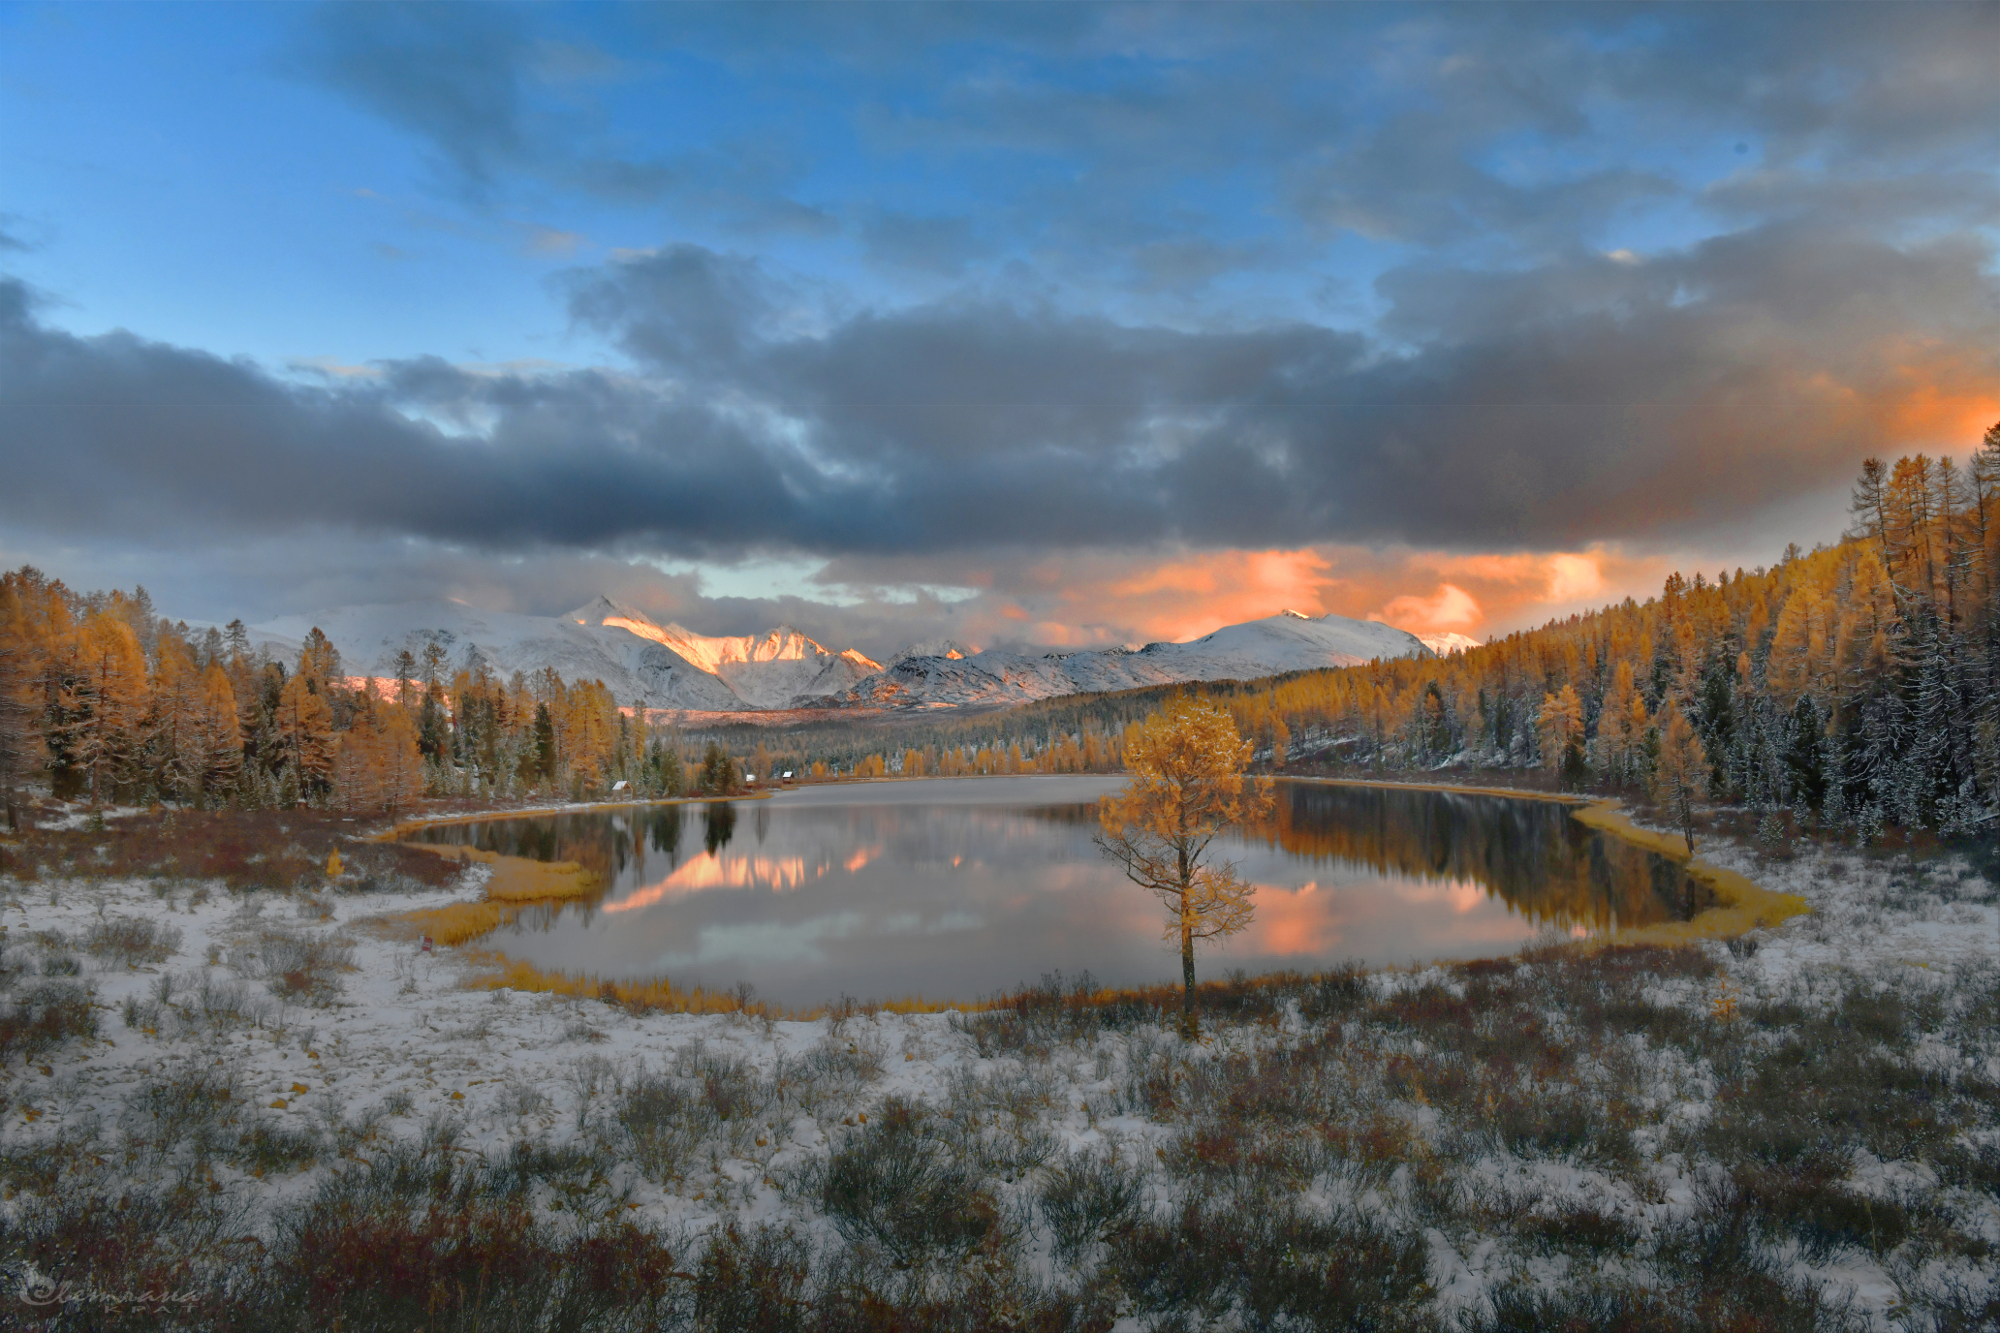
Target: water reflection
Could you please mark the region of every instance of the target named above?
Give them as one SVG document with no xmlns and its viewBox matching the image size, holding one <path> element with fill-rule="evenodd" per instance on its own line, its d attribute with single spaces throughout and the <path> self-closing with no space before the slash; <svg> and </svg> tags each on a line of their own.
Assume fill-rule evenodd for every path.
<svg viewBox="0 0 2000 1333">
<path fill-rule="evenodd" d="M 597 900 L 530 913 L 492 943 L 539 966 L 618 977 L 669 976 L 679 984 L 729 988 L 743 980 L 782 1004 L 809 1005 L 839 994 L 976 998 L 1059 968 L 1126 985 L 1171 980 L 1178 971 L 1157 904 L 1099 856 L 1091 841 L 1095 797 L 1120 785 L 1104 778 L 1011 778 L 806 789 L 744 807 L 729 802 L 495 821 L 432 830 L 424 836 L 517 855 L 582 862 L 606 884 Z M 1327 966 L 1351 958 L 1379 964 L 1510 951 L 1545 924 L 1580 933 L 1691 915 L 1703 905 L 1675 863 L 1590 830 L 1553 802 L 1284 782 L 1271 820 L 1216 848 L 1257 885 L 1252 927 L 1200 954 L 1202 974 Z M 735 839 L 737 819 L 748 816 L 754 837 Z M 685 823 L 701 821 L 698 847 Z"/>
</svg>

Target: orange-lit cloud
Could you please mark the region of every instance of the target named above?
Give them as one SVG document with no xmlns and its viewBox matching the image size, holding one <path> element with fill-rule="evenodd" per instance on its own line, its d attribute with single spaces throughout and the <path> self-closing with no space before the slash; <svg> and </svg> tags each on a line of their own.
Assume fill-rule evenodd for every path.
<svg viewBox="0 0 2000 1333">
<path fill-rule="evenodd" d="M 1453 631 L 1475 636 L 1506 632 L 1630 595 L 1642 598 L 1655 593 L 1673 561 L 1601 545 L 1578 551 L 1473 553 L 1324 546 L 1299 549 L 1081 553 L 1019 569 L 983 565 L 980 571 L 999 592 L 970 599 L 953 608 L 956 637 L 978 641 L 1025 641 L 1062 648 L 1095 648 L 1123 642 L 1185 641 L 1220 627 L 1290 611 L 1378 620 L 1420 633 Z"/>
<path fill-rule="evenodd" d="M 1385 622 L 1417 632 L 1462 631 L 1477 628 L 1484 622 L 1484 613 L 1478 602 L 1460 587 L 1443 582 L 1431 596 L 1404 594 L 1390 600 L 1380 611 L 1379 618 Z"/>
<path fill-rule="evenodd" d="M 1322 955 L 1332 953 L 1341 939 L 1340 895 L 1319 892 L 1316 882 L 1293 889 L 1258 884 L 1252 893 L 1256 913 L 1248 930 L 1247 944 L 1253 951 L 1269 955 Z"/>
<path fill-rule="evenodd" d="M 762 888 L 776 893 L 796 889 L 805 883 L 810 875 L 802 857 L 781 857 L 718 855 L 710 853 L 689 861 L 661 880 L 638 889 L 617 900 L 603 904 L 602 911 L 613 914 L 642 909 L 668 899 L 712 889 Z M 815 878 L 824 873 L 823 867 L 810 876 Z"/>
</svg>

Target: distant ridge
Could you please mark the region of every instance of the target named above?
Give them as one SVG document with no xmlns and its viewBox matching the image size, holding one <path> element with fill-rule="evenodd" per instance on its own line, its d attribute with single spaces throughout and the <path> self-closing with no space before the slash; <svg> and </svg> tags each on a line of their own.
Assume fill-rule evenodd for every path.
<svg viewBox="0 0 2000 1333">
<path fill-rule="evenodd" d="M 1176 682 L 1258 678 L 1290 671 L 1356 665 L 1381 658 L 1422 657 L 1434 655 L 1417 636 L 1390 626 L 1329 615 L 1318 619 L 1287 609 L 1267 618 L 1221 628 L 1188 643 L 1152 643 L 1143 647 L 1037 654 L 996 650 L 955 656 L 898 654 L 888 669 L 824 700 L 825 706 L 930 707 L 1017 703 L 1067 694 L 1101 692 Z"/>
<path fill-rule="evenodd" d="M 1447 656 L 1451 653 L 1484 646 L 1484 642 L 1456 631 L 1416 636 L 1439 657 Z"/>
<path fill-rule="evenodd" d="M 892 656 L 887 666 L 851 649 L 835 653 L 789 625 L 759 635 L 710 637 L 671 623 L 662 625 L 637 609 L 602 596 L 559 617 L 539 617 L 484 611 L 446 600 L 352 606 L 277 619 L 252 627 L 254 638 L 289 653 L 317 626 L 334 642 L 350 673 L 390 676 L 403 649 L 419 655 L 433 642 L 443 649 L 454 670 L 481 663 L 499 676 L 553 669 L 566 680 L 602 679 L 620 701 L 654 708 L 723 713 L 811 707 L 941 707 L 1024 702 L 1064 694 L 1098 692 L 1185 681 L 1256 678 L 1294 670 L 1355 665 L 1379 658 L 1427 656 L 1433 651 L 1413 634 L 1382 624 L 1288 611 L 1242 624 L 1222 627 L 1191 642 L 1063 653 L 980 651 L 950 638 L 914 642 Z"/>
</svg>

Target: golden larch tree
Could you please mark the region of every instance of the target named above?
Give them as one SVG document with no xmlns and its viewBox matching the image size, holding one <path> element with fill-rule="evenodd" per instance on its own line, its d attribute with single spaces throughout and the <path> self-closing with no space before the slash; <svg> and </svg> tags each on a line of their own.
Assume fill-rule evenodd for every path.
<svg viewBox="0 0 2000 1333">
<path fill-rule="evenodd" d="M 155 781 L 161 796 L 183 802 L 199 793 L 203 762 L 199 733 L 203 701 L 203 683 L 187 645 L 177 633 L 164 632 L 159 635 L 151 689 L 151 705 L 146 725 L 153 752 Z"/>
<path fill-rule="evenodd" d="M 1580 752 L 1584 737 L 1584 722 L 1582 702 L 1573 685 L 1565 683 L 1559 692 L 1545 695 L 1537 722 L 1539 743 L 1543 762 L 1550 769 L 1565 773 L 1573 751 Z"/>
<path fill-rule="evenodd" d="M 1266 816 L 1274 805 L 1270 780 L 1245 777 L 1253 745 L 1242 737 L 1228 711 L 1208 701 L 1180 696 L 1127 733 L 1125 761 L 1132 778 L 1121 793 L 1101 799 L 1096 844 L 1123 867 L 1127 877 L 1159 898 L 1167 910 L 1166 937 L 1179 936 L 1184 984 L 1183 1031 L 1194 1034 L 1195 941 L 1234 933 L 1250 923 L 1253 889 L 1231 862 L 1205 862 L 1212 841 L 1226 829 Z"/>
<path fill-rule="evenodd" d="M 108 611 L 97 611 L 78 627 L 74 652 L 74 669 L 61 689 L 61 706 L 68 719 L 61 727 L 69 742 L 71 762 L 89 774 L 92 806 L 101 805 L 105 785 L 114 785 L 125 776 L 143 714 L 148 686 L 146 660 L 134 632 L 124 619 Z"/>
<path fill-rule="evenodd" d="M 274 718 L 275 729 L 287 767 L 300 799 L 307 799 L 326 782 L 332 770 L 333 754 L 332 715 L 328 702 L 312 688 L 312 678 L 302 674 L 293 674 L 283 684 Z"/>
<path fill-rule="evenodd" d="M 243 758 L 242 730 L 235 693 L 229 675 L 219 663 L 211 661 L 202 676 L 202 703 L 197 719 L 194 743 L 200 757 L 200 787 L 205 794 L 217 794 L 233 785 L 241 769 Z"/>
<path fill-rule="evenodd" d="M 1705 795 L 1709 766 L 1704 747 L 1695 729 L 1678 707 L 1669 706 L 1660 728 L 1659 753 L 1654 778 L 1655 799 L 1667 807 L 1683 831 L 1689 854 L 1694 852 L 1693 805 Z"/>
</svg>

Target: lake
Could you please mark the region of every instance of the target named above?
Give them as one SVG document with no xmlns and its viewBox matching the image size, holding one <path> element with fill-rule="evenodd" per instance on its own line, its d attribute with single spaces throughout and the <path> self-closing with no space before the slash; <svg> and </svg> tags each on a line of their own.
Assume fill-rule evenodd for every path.
<svg viewBox="0 0 2000 1333">
<path fill-rule="evenodd" d="M 575 860 L 599 873 L 603 889 L 588 900 L 532 909 L 481 943 L 546 969 L 725 990 L 747 982 L 761 999 L 803 1008 L 842 996 L 977 1000 L 1057 970 L 1116 986 L 1178 981 L 1178 943 L 1163 939 L 1164 910 L 1092 845 L 1097 797 L 1121 788 L 1121 777 L 1029 776 L 798 787 L 764 799 L 499 819 L 423 829 L 412 837 L 546 860 Z M 1238 935 L 1197 946 L 1198 975 L 1328 968 L 1349 960 L 1378 965 L 1508 954 L 1547 928 L 1575 935 L 1692 916 L 1706 901 L 1675 862 L 1584 826 L 1560 802 L 1281 780 L 1272 818 L 1212 846 L 1256 885 L 1254 922 Z"/>
</svg>

